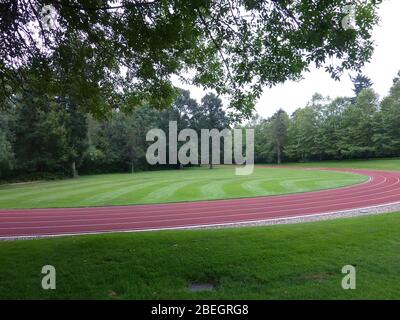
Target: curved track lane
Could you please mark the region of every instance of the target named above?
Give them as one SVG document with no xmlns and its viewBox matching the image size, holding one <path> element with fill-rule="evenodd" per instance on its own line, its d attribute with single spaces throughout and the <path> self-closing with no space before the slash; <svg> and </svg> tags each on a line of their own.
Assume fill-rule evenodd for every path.
<svg viewBox="0 0 400 320">
<path fill-rule="evenodd" d="M 345 210 L 351 210 L 400 202 L 400 172 L 395 172 L 347 169 L 322 169 L 362 174 L 370 177 L 369 181 L 353 186 L 305 193 L 275 196 L 195 202 L 143 205 L 79 208 L 35 209 L 18 209 L 0 210 L 0 238 L 30 237 L 126 231 L 137 231 L 210 226 L 250 222 L 265 221 L 302 216 L 308 216 Z M 309 170 L 322 170 L 320 169 L 305 169 Z"/>
</svg>

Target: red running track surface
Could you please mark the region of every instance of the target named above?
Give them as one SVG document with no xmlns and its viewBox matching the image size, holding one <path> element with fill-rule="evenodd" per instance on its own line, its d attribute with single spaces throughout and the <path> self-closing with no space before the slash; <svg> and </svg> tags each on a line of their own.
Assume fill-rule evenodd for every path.
<svg viewBox="0 0 400 320">
<path fill-rule="evenodd" d="M 195 202 L 143 205 L 79 208 L 35 209 L 14 209 L 0 210 L 0 238 L 27 237 L 74 234 L 96 233 L 126 231 L 138 231 L 222 225 L 226 224 L 263 221 L 312 215 L 382 205 L 391 203 L 400 202 L 400 172 L 344 169 L 328 169 L 339 171 L 356 173 L 369 176 L 369 181 L 356 185 L 335 189 L 304 193 L 276 196 Z M 310 170 L 322 170 L 320 169 L 306 169 Z"/>
</svg>

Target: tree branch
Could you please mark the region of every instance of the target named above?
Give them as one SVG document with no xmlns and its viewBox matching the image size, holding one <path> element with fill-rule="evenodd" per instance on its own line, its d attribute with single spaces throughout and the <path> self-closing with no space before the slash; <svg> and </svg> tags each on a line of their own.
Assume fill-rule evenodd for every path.
<svg viewBox="0 0 400 320">
<path fill-rule="evenodd" d="M 206 21 L 202 15 L 199 9 L 195 9 L 199 17 L 205 28 L 207 33 L 211 39 L 211 40 L 217 49 L 220 55 L 225 67 L 228 74 L 228 76 L 231 81 L 234 88 L 235 89 L 236 89 L 236 85 L 231 74 L 228 62 L 226 60 L 223 54 L 222 49 L 216 41 L 209 30 L 208 25 Z"/>
</svg>

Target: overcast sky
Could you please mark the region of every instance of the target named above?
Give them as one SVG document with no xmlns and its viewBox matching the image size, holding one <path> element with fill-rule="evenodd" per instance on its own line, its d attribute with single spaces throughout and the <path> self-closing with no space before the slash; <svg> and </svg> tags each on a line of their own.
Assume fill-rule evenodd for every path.
<svg viewBox="0 0 400 320">
<path fill-rule="evenodd" d="M 310 72 L 304 74 L 304 79 L 298 82 L 287 82 L 270 89 L 265 89 L 264 93 L 257 103 L 256 110 L 264 118 L 271 116 L 277 110 L 281 108 L 285 110 L 290 114 L 299 107 L 305 106 L 315 92 L 318 92 L 325 96 L 329 96 L 332 98 L 339 96 L 352 96 L 352 85 L 347 72 L 342 76 L 341 81 L 335 81 L 322 69 L 311 68 Z M 381 98 L 387 94 L 392 84 L 392 80 L 400 68 L 400 0 L 385 0 L 379 7 L 380 24 L 374 28 L 373 36 L 376 45 L 374 54 L 370 63 L 366 64 L 362 72 L 371 78 L 374 83 L 373 89 L 379 94 Z M 191 90 L 191 96 L 199 101 L 205 93 L 201 88 L 175 83 L 179 86 Z"/>
</svg>

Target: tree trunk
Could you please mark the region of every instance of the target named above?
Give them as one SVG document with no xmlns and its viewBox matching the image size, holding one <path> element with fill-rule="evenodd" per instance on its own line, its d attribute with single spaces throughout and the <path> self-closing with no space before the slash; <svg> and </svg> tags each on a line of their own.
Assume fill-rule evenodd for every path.
<svg viewBox="0 0 400 320">
<path fill-rule="evenodd" d="M 213 169 L 213 166 L 212 162 L 210 162 L 209 167 L 209 169 Z"/>
<path fill-rule="evenodd" d="M 76 163 L 74 160 L 72 163 L 72 173 L 74 178 L 78 177 L 78 173 L 76 167 Z"/>
<path fill-rule="evenodd" d="M 281 148 L 279 143 L 278 142 L 277 149 L 277 163 L 280 164 L 281 164 Z"/>
</svg>

